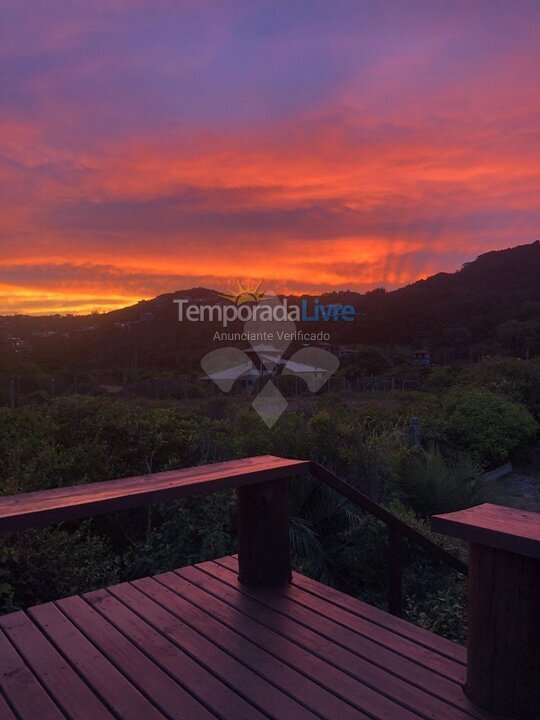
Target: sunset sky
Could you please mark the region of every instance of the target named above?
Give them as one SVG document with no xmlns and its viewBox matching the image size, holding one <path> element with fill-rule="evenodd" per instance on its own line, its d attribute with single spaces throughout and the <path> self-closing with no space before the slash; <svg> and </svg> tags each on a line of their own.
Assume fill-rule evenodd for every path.
<svg viewBox="0 0 540 720">
<path fill-rule="evenodd" d="M 265 289 L 316 292 L 337 288 L 397 287 L 440 270 L 453 271 L 482 252 L 540 240 L 539 99 L 540 55 L 540 2 L 520 0 L 375 1 L 353 0 L 68 0 L 3 0 L 0 23 L 0 249 L 0 313 L 86 312 L 122 306 L 166 292 L 200 285 L 226 291 L 237 279 L 263 281 Z"/>
</svg>

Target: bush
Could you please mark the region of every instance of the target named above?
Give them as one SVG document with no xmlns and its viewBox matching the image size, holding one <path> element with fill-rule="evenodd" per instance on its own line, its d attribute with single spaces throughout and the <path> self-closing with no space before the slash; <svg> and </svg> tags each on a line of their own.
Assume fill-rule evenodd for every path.
<svg viewBox="0 0 540 720">
<path fill-rule="evenodd" d="M 352 378 L 375 375 L 379 374 L 390 368 L 392 364 L 381 350 L 372 346 L 363 345 L 357 347 L 357 354 L 350 364 L 346 366 L 345 377 Z"/>
<path fill-rule="evenodd" d="M 459 449 L 470 452 L 478 461 L 493 465 L 504 462 L 512 451 L 536 435 L 539 425 L 524 406 L 510 401 L 490 391 L 478 388 L 455 391 L 447 395 L 443 403 L 443 415 L 449 440 Z"/>
<path fill-rule="evenodd" d="M 446 459 L 437 447 L 433 447 L 427 451 L 421 451 L 418 455 L 405 457 L 399 479 L 399 484 L 406 494 L 408 502 L 415 511 L 425 517 L 433 514 L 451 512 L 459 510 L 489 501 L 491 497 L 488 485 L 480 479 L 482 467 L 468 455 L 459 455 Z"/>
<path fill-rule="evenodd" d="M 470 384 L 474 384 L 485 388 L 503 396 L 512 401 L 522 403 L 532 412 L 537 412 L 540 405 L 540 358 L 536 358 L 530 361 L 525 361 L 518 358 L 510 358 L 494 357 L 485 359 L 476 365 L 472 366 L 464 373 L 466 381 Z"/>
<path fill-rule="evenodd" d="M 108 540 L 92 531 L 92 521 L 86 521 L 73 530 L 68 530 L 58 526 L 6 535 L 0 540 L 0 613 L 6 613 L 16 609 L 74 594 L 92 590 L 112 584 L 118 580 L 119 559 L 113 555 Z"/>
</svg>

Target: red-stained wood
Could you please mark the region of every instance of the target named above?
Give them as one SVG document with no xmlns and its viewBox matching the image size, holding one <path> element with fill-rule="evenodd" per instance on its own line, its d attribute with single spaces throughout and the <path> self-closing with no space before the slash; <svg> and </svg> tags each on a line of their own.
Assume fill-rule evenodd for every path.
<svg viewBox="0 0 540 720">
<path fill-rule="evenodd" d="M 206 596 L 202 608 L 197 602 L 196 588 L 173 573 L 167 573 L 152 579 L 145 579 L 134 584 L 147 595 L 195 629 L 209 638 L 237 660 L 254 669 L 266 679 L 301 704 L 307 706 L 302 713 L 307 717 L 314 717 L 321 712 L 326 716 L 339 717 L 345 720 L 360 720 L 362 716 L 353 708 L 322 687 L 318 676 L 316 681 L 305 676 L 301 649 L 290 644 L 283 655 L 279 654 L 280 637 L 269 633 L 260 624 L 252 622 L 245 616 L 232 616 L 232 622 L 223 622 L 222 618 L 218 619 L 209 611 L 213 598 Z"/>
<path fill-rule="evenodd" d="M 314 715 L 284 692 L 277 688 L 257 672 L 256 656 L 247 657 L 247 664 L 240 662 L 226 651 L 213 642 L 211 638 L 194 630 L 187 622 L 171 613 L 169 609 L 147 596 L 139 586 L 140 580 L 133 584 L 127 583 L 109 588 L 110 592 L 178 647 L 190 655 L 238 694 L 250 702 L 261 713 L 289 720 L 314 720 Z"/>
<path fill-rule="evenodd" d="M 355 720 L 364 709 L 367 714 L 375 713 L 382 720 L 392 720 L 399 715 L 400 720 L 412 720 L 417 717 L 400 703 L 388 699 L 366 684 L 356 682 L 347 673 L 343 673 L 332 664 L 323 662 L 315 652 L 307 652 L 295 641 L 293 624 L 287 623 L 287 632 L 293 632 L 293 639 L 283 638 L 278 632 L 267 633 L 260 626 L 254 640 L 257 644 L 269 649 L 271 654 L 287 665 L 281 669 L 288 674 L 293 673 L 295 668 L 327 690 L 336 694 L 342 701 L 334 704 L 334 712 L 329 716 L 349 718 Z M 222 634 L 228 640 L 229 652 L 242 653 L 244 663 L 253 668 L 262 669 L 263 675 L 273 681 L 273 676 L 268 674 L 269 663 L 252 644 L 244 642 L 225 630 Z M 154 590 L 153 598 L 161 598 L 160 603 L 172 611 L 177 608 L 178 617 L 185 618 L 186 603 L 179 600 L 177 595 L 162 587 Z M 213 638 L 218 631 L 219 625 L 211 620 L 211 616 L 207 616 L 206 621 L 208 636 Z M 242 617 L 241 624 L 248 624 Z M 174 584 L 174 578 L 168 578 L 170 582 Z M 296 688 L 296 692 L 301 692 L 301 688 Z M 350 709 L 347 714 L 347 703 Z"/>
<path fill-rule="evenodd" d="M 466 692 L 470 699 L 482 708 L 511 717 L 540 719 L 540 514 L 486 504 L 473 508 L 432 518 L 433 529 L 468 541 L 470 545 L 468 658 Z"/>
<path fill-rule="evenodd" d="M 540 560 L 472 543 L 470 550 L 468 664 L 466 694 L 480 706 L 510 717 L 540 719 Z"/>
<path fill-rule="evenodd" d="M 151 700 L 165 716 L 171 720 L 207 720 L 214 715 L 165 672 L 158 667 L 130 640 L 125 637 L 85 601 L 79 597 L 70 597 L 56 603 L 61 610 L 110 661 L 122 669 L 123 674 L 146 696 Z"/>
<path fill-rule="evenodd" d="M 456 645 L 401 620 L 402 625 L 410 627 L 413 634 L 419 631 L 433 637 L 432 649 L 403 636 L 391 627 L 382 626 L 373 620 L 369 611 L 375 609 L 353 598 L 349 609 L 334 602 L 333 598 L 324 596 L 325 585 L 310 581 L 323 592 L 318 596 L 298 585 L 303 577 L 294 572 L 292 584 L 279 592 L 266 596 L 262 593 L 241 587 L 243 593 L 251 592 L 258 600 L 282 612 L 295 618 L 310 618 L 310 625 L 315 624 L 322 635 L 324 626 L 335 643 L 341 638 L 345 647 L 362 646 L 364 656 L 385 667 L 392 669 L 395 661 L 401 669 L 406 668 L 409 674 L 403 676 L 416 683 L 417 671 L 428 670 L 429 683 L 436 684 L 433 673 L 459 686 L 465 682 L 466 674 L 465 665 L 448 657 L 447 645 Z M 237 595 L 235 572 L 237 566 L 234 558 L 222 558 L 217 561 L 210 561 L 191 568 L 183 568 L 175 572 L 192 580 L 196 577 L 198 586 L 207 587 L 212 578 L 221 582 L 220 592 L 232 597 Z M 401 659 L 414 657 L 415 665 L 401 664 Z M 464 647 L 455 646 L 464 655 Z M 366 608 L 366 615 L 358 615 L 358 611 L 363 612 Z M 342 594 L 335 591 L 337 598 Z M 381 614 L 392 619 L 386 613 Z M 224 590 L 223 584 L 229 586 Z"/>
<path fill-rule="evenodd" d="M 34 673 L 41 681 L 60 708 L 67 714 L 80 720 L 114 720 L 114 717 L 104 704 L 97 698 L 31 620 L 26 613 L 16 612 L 0 618 L 0 626 Z"/>
<path fill-rule="evenodd" d="M 96 648 L 74 624 L 52 603 L 33 607 L 28 611 L 32 619 L 78 673 L 82 675 L 90 688 L 113 712 L 115 717 L 122 720 L 133 720 L 140 718 L 146 720 L 164 720 L 166 716 L 128 680 L 124 674 L 100 652 Z M 27 716 L 29 720 L 41 717 L 37 714 L 33 716 Z"/>
<path fill-rule="evenodd" d="M 288 495 L 288 479 L 281 479 L 248 486 L 239 487 L 237 491 L 238 503 L 238 543 L 239 581 L 245 585 L 276 587 L 288 584 L 291 579 L 291 558 L 289 534 Z"/>
<path fill-rule="evenodd" d="M 3 693 L 16 713 L 19 720 L 65 720 L 66 717 L 48 695 L 40 682 L 21 657 L 4 634 L 0 631 L 0 686 Z"/>
<path fill-rule="evenodd" d="M 112 625 L 139 647 L 155 664 L 166 672 L 182 687 L 190 692 L 214 714 L 222 720 L 266 720 L 266 716 L 261 713 L 248 701 L 236 693 L 211 672 L 150 625 L 145 620 L 106 590 L 100 590 L 83 595 L 84 599 Z"/>
<path fill-rule="evenodd" d="M 297 587 L 308 594 L 346 610 L 353 615 L 357 616 L 359 622 L 367 621 L 375 627 L 379 627 L 390 632 L 386 636 L 393 644 L 399 642 L 399 638 L 409 641 L 413 645 L 406 645 L 405 654 L 414 653 L 413 649 L 415 645 L 425 648 L 463 667 L 466 665 L 466 649 L 460 645 L 428 631 L 415 625 L 356 599 L 344 593 L 299 574 L 293 573 L 292 587 Z M 227 564 L 228 567 L 234 567 L 237 559 L 233 557 L 219 559 L 215 562 L 221 565 Z"/>
<path fill-rule="evenodd" d="M 437 532 L 465 540 L 471 543 L 479 544 L 535 558 L 540 559 L 540 513 L 521 510 L 487 503 L 457 512 L 441 515 L 436 515 L 431 518 L 431 527 Z"/>
<path fill-rule="evenodd" d="M 309 470 L 310 462 L 300 460 L 292 460 L 266 455 L 153 474 L 54 489 L 4 497 L 0 498 L 0 531 L 23 529 L 42 526 L 50 523 L 71 520 L 144 506 L 151 504 L 207 494 L 230 488 L 235 488 L 278 479 L 289 478 Z"/>
<path fill-rule="evenodd" d="M 275 589 L 250 586 L 239 583 L 237 558 L 222 559 L 42 605 L 0 619 L 0 720 L 109 720 L 108 713 L 117 720 L 339 720 L 495 720 L 495 716 L 476 708 L 463 693 L 464 669 L 461 652 L 453 652 L 457 646 L 348 596 L 295 574 L 292 583 Z"/>
<path fill-rule="evenodd" d="M 354 619 L 330 606 L 330 618 L 323 615 L 329 611 L 321 602 L 316 603 L 314 611 L 304 606 L 302 600 L 304 594 L 291 587 L 277 593 L 238 585 L 234 575 L 211 561 L 194 568 L 185 568 L 156 578 L 182 595 L 233 627 L 239 627 L 242 613 L 258 623 L 255 630 L 249 630 L 249 636 L 277 652 L 282 660 L 287 661 L 287 642 L 291 641 L 356 679 L 360 683 L 354 693 L 363 699 L 362 707 L 372 713 L 384 711 L 371 703 L 369 691 L 363 696 L 362 682 L 396 702 L 441 719 L 456 720 L 482 716 L 465 696 L 455 674 L 452 681 L 411 662 L 409 658 L 387 650 L 376 642 L 366 641 L 361 634 L 363 628 L 354 627 Z M 336 689 L 335 677 L 326 673 L 324 677 L 318 676 L 321 683 Z M 385 642 L 384 634 L 378 628 L 375 636 L 379 642 Z M 190 588 L 181 582 L 188 580 L 194 587 Z M 297 661 L 296 667 L 303 669 L 302 663 Z M 275 640 L 276 633 L 284 637 Z M 344 626 L 352 621 L 353 627 Z M 282 615 L 289 621 L 284 624 Z"/>
<path fill-rule="evenodd" d="M 4 698 L 0 694 L 0 717 L 3 720 L 17 720 L 11 709 Z"/>
</svg>

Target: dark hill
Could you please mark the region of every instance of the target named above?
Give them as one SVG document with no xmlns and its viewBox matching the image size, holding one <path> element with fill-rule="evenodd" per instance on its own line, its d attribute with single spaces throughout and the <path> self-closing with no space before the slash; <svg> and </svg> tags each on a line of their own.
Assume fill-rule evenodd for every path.
<svg viewBox="0 0 540 720">
<path fill-rule="evenodd" d="M 502 352 L 523 356 L 540 353 L 540 241 L 531 244 L 483 254 L 454 273 L 440 273 L 392 292 L 379 289 L 363 294 L 347 291 L 324 294 L 322 303 L 352 304 L 365 315 L 352 323 L 305 324 L 299 328 L 310 331 L 324 329 L 331 332 L 333 342 L 374 344 L 388 349 L 429 345 L 435 360 L 446 361 L 474 359 L 480 355 Z M 5 372 L 11 372 L 23 358 L 51 373 L 81 373 L 113 369 L 157 369 L 174 373 L 192 371 L 198 368 L 201 355 L 216 346 L 212 340 L 215 331 L 223 329 L 215 323 L 179 323 L 174 299 L 181 297 L 207 304 L 224 302 L 216 291 L 203 288 L 195 288 L 168 294 L 105 314 L 80 317 L 3 317 L 0 331 L 5 341 L 1 361 Z M 6 340 L 14 335 L 28 341 L 32 347 L 16 354 Z M 44 328 L 55 333 L 39 338 L 39 330 Z M 289 303 L 299 302 L 300 298 L 288 297 Z"/>
</svg>

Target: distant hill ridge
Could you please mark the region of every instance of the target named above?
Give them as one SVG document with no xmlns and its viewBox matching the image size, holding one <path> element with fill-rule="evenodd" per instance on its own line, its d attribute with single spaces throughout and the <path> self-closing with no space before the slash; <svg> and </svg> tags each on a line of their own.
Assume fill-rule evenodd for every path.
<svg viewBox="0 0 540 720">
<path fill-rule="evenodd" d="M 326 301 L 352 304 L 365 315 L 352 323 L 325 324 L 324 328 L 332 333 L 332 342 L 372 344 L 388 348 L 398 346 L 429 346 L 435 356 L 445 360 L 473 357 L 504 351 L 524 357 L 540 352 L 540 241 L 529 244 L 483 254 L 454 273 L 442 272 L 393 291 L 379 289 L 362 294 L 347 290 L 325 294 Z M 73 317 L 38 317 L 20 316 L 3 319 L 0 333 L 30 338 L 36 360 L 43 358 L 49 368 L 97 364 L 108 367 L 138 366 L 175 370 L 187 370 L 197 365 L 204 351 L 212 348 L 213 334 L 219 327 L 209 323 L 179 323 L 174 299 L 183 297 L 202 302 L 226 302 L 216 290 L 197 287 L 165 294 L 129 307 L 97 315 Z M 53 336 L 35 339 L 36 329 L 46 327 L 53 332 Z M 312 331 L 324 326 L 312 323 L 298 328 Z M 288 296 L 289 302 L 294 302 L 296 296 Z"/>
</svg>

